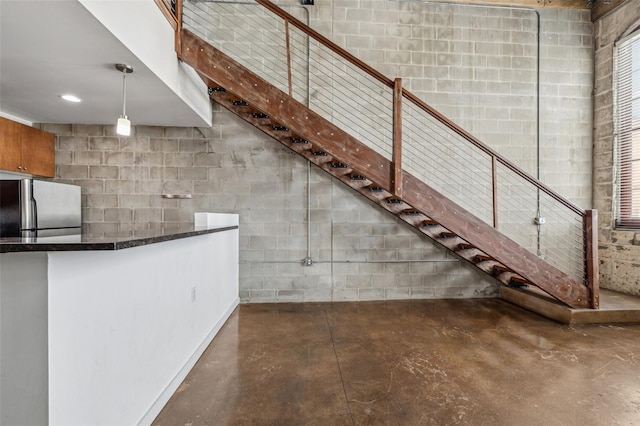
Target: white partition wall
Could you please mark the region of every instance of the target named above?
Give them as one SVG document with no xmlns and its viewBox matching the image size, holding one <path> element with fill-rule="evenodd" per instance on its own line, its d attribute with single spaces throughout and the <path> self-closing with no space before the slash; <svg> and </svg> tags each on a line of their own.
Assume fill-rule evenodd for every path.
<svg viewBox="0 0 640 426">
<path fill-rule="evenodd" d="M 150 424 L 165 404 L 238 304 L 238 256 L 239 232 L 237 228 L 119 250 L 101 250 L 33 252 L 0 254 L 2 325 L 2 393 L 0 399 L 2 410 L 11 406 L 12 412 L 1 413 L 4 424 L 29 419 L 29 425 L 125 425 Z M 28 388 L 21 399 L 29 404 L 15 404 L 11 399 L 25 384 Z M 237 215 L 215 216 L 229 226 L 238 225 Z M 22 374 L 6 374 L 9 367 Z M 27 373 L 38 376 L 27 381 Z"/>
<path fill-rule="evenodd" d="M 111 252 L 63 252 L 50 254 L 49 269 L 49 355 L 50 425 L 84 424 L 98 425 L 137 424 L 149 413 L 148 423 L 154 418 L 238 303 L 237 272 L 237 230 Z"/>
<path fill-rule="evenodd" d="M 47 422 L 48 377 L 47 356 L 47 257 L 45 253 L 9 253 L 0 255 L 0 425 L 41 425 Z"/>
</svg>

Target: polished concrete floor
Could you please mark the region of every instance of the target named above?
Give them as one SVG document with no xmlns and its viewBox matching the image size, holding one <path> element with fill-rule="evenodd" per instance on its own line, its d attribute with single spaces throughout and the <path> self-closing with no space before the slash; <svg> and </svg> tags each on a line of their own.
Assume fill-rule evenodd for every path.
<svg viewBox="0 0 640 426">
<path fill-rule="evenodd" d="M 243 305 L 234 313 L 156 420 L 155 425 L 544 425 L 640 425 L 640 325 L 561 325 L 498 299 L 465 299 L 358 303 Z"/>
</svg>

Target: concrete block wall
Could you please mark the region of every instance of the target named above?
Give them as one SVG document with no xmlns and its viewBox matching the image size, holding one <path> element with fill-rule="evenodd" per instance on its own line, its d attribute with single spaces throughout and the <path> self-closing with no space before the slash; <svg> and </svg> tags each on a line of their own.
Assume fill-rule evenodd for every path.
<svg viewBox="0 0 640 426">
<path fill-rule="evenodd" d="M 57 134 L 57 179 L 82 186 L 85 231 L 94 234 L 150 229 L 181 223 L 191 223 L 195 211 L 231 212 L 240 214 L 240 289 L 242 302 L 262 302 L 368 300 L 450 297 L 491 297 L 496 295 L 496 282 L 446 254 L 446 252 L 367 200 L 314 166 L 309 170 L 305 161 L 232 114 L 217 107 L 214 114 L 214 127 L 210 129 L 134 126 L 132 137 L 116 137 L 113 126 L 64 124 L 47 124 L 42 127 Z M 172 200 L 160 198 L 162 193 L 192 193 L 191 200 Z M 302 259 L 307 256 L 309 242 L 313 266 L 302 266 Z M 311 195 L 308 200 L 308 175 Z"/>
<path fill-rule="evenodd" d="M 589 10 L 546 8 L 534 9 L 451 4 L 416 0 L 406 1 L 372 0 L 347 1 L 334 0 L 319 3 L 311 9 L 311 24 L 355 55 L 392 78 L 401 77 L 404 86 L 495 150 L 579 206 L 591 208 L 592 146 L 593 32 Z M 497 177 L 499 191 L 499 228 L 511 238 L 547 259 L 579 280 L 583 278 L 581 245 L 582 219 L 554 201 L 546 200 L 539 205 L 537 190 L 500 166 Z M 404 148 L 429 158 L 412 165 L 413 159 L 404 163 L 412 173 L 488 222 L 492 223 L 492 207 L 486 194 L 491 192 L 490 158 L 473 150 L 462 150 L 444 130 L 409 117 L 405 106 L 402 119 L 413 128 L 428 128 L 428 132 Z M 467 160 L 459 163 L 446 159 L 446 149 L 451 149 Z M 539 213 L 548 223 L 539 230 L 533 220 Z M 445 169 L 439 177 L 429 165 L 429 159 L 438 163 L 438 170 Z M 446 147 L 437 150 L 444 138 Z M 432 133 L 439 133 L 439 138 L 431 139 Z"/>
<path fill-rule="evenodd" d="M 404 86 L 488 145 L 580 206 L 591 207 L 591 181 L 593 34 L 589 10 L 546 8 L 535 9 L 452 4 L 411 0 L 322 0 L 305 10 L 294 0 L 278 2 L 286 10 L 390 78 L 402 77 Z M 294 96 L 387 157 L 392 153 L 389 128 L 392 120 L 391 90 L 370 77 L 365 77 L 338 56 L 319 46 L 291 26 L 290 39 Z M 259 6 L 197 2 L 187 8 L 225 18 L 215 21 L 224 32 L 201 26 L 204 19 L 189 19 L 188 23 L 206 39 L 282 89 L 287 91 L 285 26 Z M 253 26 L 269 25 L 260 38 L 251 38 Z M 471 198 L 478 190 L 460 192 L 460 200 Z M 276 54 L 278 61 L 270 60 Z"/>
<path fill-rule="evenodd" d="M 601 286 L 630 294 L 640 295 L 640 246 L 634 245 L 634 241 L 640 239 L 640 230 L 626 230 L 616 229 L 614 211 L 615 200 L 614 177 L 615 170 L 614 153 L 614 92 L 613 87 L 614 69 L 613 65 L 615 48 L 614 43 L 619 37 L 633 26 L 637 26 L 640 19 L 640 2 L 629 1 L 594 23 L 595 52 L 594 125 L 594 174 L 593 189 L 594 207 L 599 211 L 599 246 Z"/>
<path fill-rule="evenodd" d="M 540 178 L 548 185 L 582 207 L 591 207 L 591 182 L 593 39 L 589 10 L 548 8 L 530 9 L 448 4 L 435 2 L 382 0 L 329 0 L 317 2 L 311 9 L 311 26 L 391 78 L 401 77 L 405 87 L 442 112 L 462 127 L 534 176 L 538 175 L 537 158 L 540 150 Z M 538 13 L 540 17 L 539 51 L 540 133 L 538 149 L 536 96 L 538 77 Z"/>
<path fill-rule="evenodd" d="M 444 251 L 316 168 L 311 168 L 311 210 L 307 210 L 307 163 L 228 112 L 216 108 L 213 129 L 190 129 L 137 126 L 131 138 L 115 138 L 113 126 L 48 125 L 44 128 L 58 134 L 58 177 L 83 185 L 85 222 L 89 232 L 99 233 L 151 228 L 173 223 L 191 222 L 194 211 L 239 212 L 241 220 L 241 297 L 243 302 L 357 300 L 446 297 L 489 297 L 496 294 L 495 281 L 448 256 Z M 398 76 L 429 101 L 497 149 L 512 157 L 527 171 L 535 173 L 535 110 L 531 106 L 532 12 L 384 0 L 321 0 L 309 9 L 312 26 L 393 77 Z M 541 171 L 548 185 L 561 187 L 573 175 L 570 198 L 584 207 L 590 204 L 590 163 L 579 160 L 590 155 L 590 139 L 587 145 L 581 133 L 590 133 L 590 83 L 583 80 L 590 71 L 590 47 L 585 38 L 590 28 L 588 14 L 578 11 L 541 11 L 543 29 L 541 47 L 541 107 Z M 192 200 L 165 200 L 161 193 L 191 193 Z M 302 266 L 309 240 L 313 266 Z M 570 58 L 576 59 L 576 69 L 567 69 Z M 562 113 L 569 112 L 572 120 L 563 120 Z M 467 39 L 472 31 L 478 42 Z M 495 34 L 485 27 L 501 29 Z M 312 223 L 308 235 L 307 215 Z M 560 58 L 559 49 L 568 53 Z"/>
<path fill-rule="evenodd" d="M 310 25 L 391 78 L 402 77 L 403 85 L 500 153 L 581 207 L 591 207 L 591 166 L 593 41 L 589 10 L 508 8 L 412 1 L 321 1 L 308 9 Z M 392 90 L 291 27 L 293 96 L 389 159 L 392 151 Z M 403 107 L 404 165 L 407 170 L 487 222 L 493 224 L 491 158 L 434 120 L 425 120 L 425 112 L 405 101 Z M 580 281 L 583 276 L 582 246 L 574 243 L 582 238 L 582 219 L 555 201 L 540 204 L 537 189 L 504 167 L 498 167 L 499 227 L 511 238 L 555 263 Z M 243 62 L 250 69 L 287 91 L 285 30 L 282 22 L 255 5 L 195 3 L 200 12 L 206 9 L 214 16 L 222 15 L 223 38 L 194 20 L 193 26 L 214 45 Z M 250 31 L 268 21 L 270 29 L 252 42 L 251 56 L 246 54 Z M 299 17 L 306 16 L 295 2 L 289 2 L 287 10 Z M 540 230 L 533 220 L 539 215 L 548 221 Z M 270 60 L 275 51 L 280 57 L 280 65 Z M 299 74 L 311 70 L 309 77 Z"/>
</svg>

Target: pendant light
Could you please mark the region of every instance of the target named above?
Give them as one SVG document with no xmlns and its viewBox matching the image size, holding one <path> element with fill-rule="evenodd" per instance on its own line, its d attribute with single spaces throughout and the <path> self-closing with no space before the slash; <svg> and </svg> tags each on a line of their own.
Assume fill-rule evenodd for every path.
<svg viewBox="0 0 640 426">
<path fill-rule="evenodd" d="M 131 122 L 126 114 L 126 74 L 133 73 L 133 69 L 130 65 L 118 63 L 114 66 L 117 70 L 123 73 L 123 111 L 121 116 L 117 119 L 116 133 L 125 136 L 129 136 L 131 132 Z"/>
</svg>

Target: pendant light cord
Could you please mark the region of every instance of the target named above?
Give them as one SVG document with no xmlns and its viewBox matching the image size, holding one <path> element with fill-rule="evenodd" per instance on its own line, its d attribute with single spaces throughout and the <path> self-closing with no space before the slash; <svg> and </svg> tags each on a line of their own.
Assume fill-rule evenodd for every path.
<svg viewBox="0 0 640 426">
<path fill-rule="evenodd" d="M 128 117 L 126 115 L 126 71 L 123 71 L 123 116 L 124 118 Z"/>
</svg>

